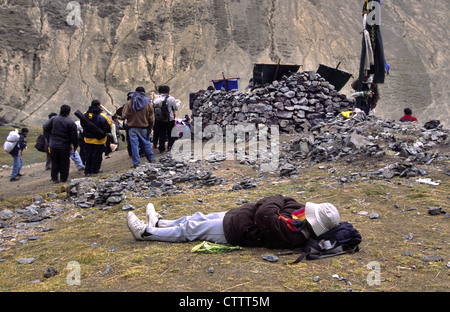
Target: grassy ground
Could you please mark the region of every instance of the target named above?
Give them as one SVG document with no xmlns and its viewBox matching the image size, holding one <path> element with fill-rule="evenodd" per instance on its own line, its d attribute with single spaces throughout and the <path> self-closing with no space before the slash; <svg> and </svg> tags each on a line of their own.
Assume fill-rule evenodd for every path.
<svg viewBox="0 0 450 312">
<path fill-rule="evenodd" d="M 47 222 L 46 227 L 52 227 L 53 231 L 47 233 L 36 240 L 21 244 L 20 240 L 34 233 L 25 229 L 23 235 L 6 244 L 16 245 L 0 253 L 0 268 L 0 291 L 27 291 L 125 292 L 134 291 L 179 292 L 336 292 L 352 290 L 363 292 L 449 291 L 449 269 L 445 267 L 449 258 L 449 217 L 428 215 L 426 207 L 435 206 L 448 208 L 449 181 L 440 173 L 433 173 L 429 177 L 442 182 L 439 186 L 421 185 L 410 179 L 357 181 L 345 186 L 338 182 L 340 176 L 363 169 L 343 163 L 333 163 L 333 175 L 321 165 L 305 168 L 297 179 L 274 180 L 269 176 L 258 183 L 257 189 L 230 192 L 231 184 L 195 190 L 186 188 L 186 193 L 169 197 L 151 199 L 158 211 L 164 203 L 167 219 L 173 219 L 199 211 L 206 213 L 227 210 L 237 206 L 240 199 L 252 201 L 271 194 L 282 194 L 296 198 L 300 202 L 331 202 L 339 208 L 342 220 L 351 222 L 363 235 L 360 253 L 290 265 L 297 255 L 279 256 L 279 261 L 274 263 L 262 260 L 262 256 L 268 254 L 275 255 L 282 250 L 270 250 L 262 248 L 249 248 L 225 254 L 204 255 L 190 253 L 190 249 L 197 243 L 136 242 L 127 228 L 125 214 L 121 209 L 122 204 L 105 211 L 95 209 L 68 209 L 58 217 Z M 214 173 L 218 175 L 249 176 L 253 171 L 247 166 L 224 164 Z M 135 206 L 138 217 L 143 218 L 148 199 L 130 197 L 126 202 Z M 4 207 L 24 207 L 30 204 L 30 198 L 15 198 L 2 202 Z M 437 262 L 423 262 L 422 256 L 436 254 L 446 260 Z M 59 274 L 46 279 L 42 274 L 49 267 L 56 267 Z M 381 216 L 378 220 L 354 213 L 359 211 L 376 212 Z M 33 264 L 18 265 L 16 259 L 35 257 Z M 380 267 L 379 271 L 370 270 L 367 265 L 374 260 Z M 404 237 L 410 233 L 414 234 L 412 241 Z M 59 193 L 62 200 L 66 193 Z M 342 279 L 334 278 L 335 273 Z"/>
</svg>

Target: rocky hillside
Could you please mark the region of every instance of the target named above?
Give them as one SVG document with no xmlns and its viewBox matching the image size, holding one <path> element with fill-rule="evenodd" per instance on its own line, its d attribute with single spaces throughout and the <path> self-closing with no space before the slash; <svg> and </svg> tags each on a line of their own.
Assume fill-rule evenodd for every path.
<svg viewBox="0 0 450 312">
<path fill-rule="evenodd" d="M 57 0 L 0 0 L 0 123 L 39 125 L 45 121 L 49 112 L 58 111 L 61 104 L 70 104 L 75 109 L 85 108 L 93 98 L 99 98 L 108 109 L 114 110 L 124 103 L 126 93 L 143 84 L 149 91 L 162 84 L 171 85 L 173 95 L 184 102 L 183 113 L 187 112 L 189 92 L 205 88 L 224 73 L 228 77 L 240 77 L 240 87 L 244 88 L 252 76 L 253 63 L 267 63 L 302 64 L 302 70 L 316 70 L 320 64 L 334 66 L 341 62 L 340 68 L 357 76 L 361 44 L 361 0 L 342 1 L 320 0 L 297 1 L 293 0 L 220 0 L 126 1 L 122 0 L 73 2 Z M 426 0 L 382 0 L 382 26 L 386 57 L 391 67 L 391 74 L 381 88 L 381 98 L 377 111 L 378 116 L 396 119 L 401 118 L 403 107 L 410 106 L 423 124 L 432 118 L 448 124 L 449 106 L 448 42 L 449 34 L 446 2 Z M 347 85 L 341 92 L 351 94 Z"/>
</svg>

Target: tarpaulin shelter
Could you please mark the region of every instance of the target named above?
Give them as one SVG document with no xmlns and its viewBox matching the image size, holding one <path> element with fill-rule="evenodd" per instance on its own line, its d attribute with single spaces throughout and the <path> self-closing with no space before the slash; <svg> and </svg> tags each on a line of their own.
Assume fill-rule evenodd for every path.
<svg viewBox="0 0 450 312">
<path fill-rule="evenodd" d="M 330 83 L 335 86 L 336 91 L 340 91 L 347 83 L 349 80 L 353 75 L 349 73 L 342 71 L 338 69 L 340 62 L 335 68 L 321 64 L 319 66 L 317 73 L 327 81 Z"/>
<path fill-rule="evenodd" d="M 223 87 L 225 91 L 229 91 L 238 90 L 239 88 L 238 80 L 240 79 L 239 77 L 235 78 L 225 78 L 224 72 L 223 74 L 222 72 L 223 77 L 222 79 L 212 80 L 214 87 L 217 90 L 221 90 Z"/>
<path fill-rule="evenodd" d="M 260 84 L 271 83 L 276 80 L 280 80 L 283 76 L 287 76 L 298 71 L 302 65 L 283 65 L 279 63 L 277 64 L 254 64 L 253 73 L 253 85 Z"/>
</svg>

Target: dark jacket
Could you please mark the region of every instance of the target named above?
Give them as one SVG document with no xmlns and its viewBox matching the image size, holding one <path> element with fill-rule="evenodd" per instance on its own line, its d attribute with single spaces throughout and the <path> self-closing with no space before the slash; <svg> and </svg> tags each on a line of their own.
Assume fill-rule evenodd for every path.
<svg viewBox="0 0 450 312">
<path fill-rule="evenodd" d="M 61 149 L 70 149 L 72 145 L 74 148 L 78 148 L 78 140 L 77 127 L 74 121 L 68 116 L 58 115 L 48 120 L 43 126 L 44 135 L 48 140 L 48 145 L 50 148 Z"/>
<path fill-rule="evenodd" d="M 279 217 L 291 218 L 291 214 L 296 210 L 305 207 L 291 198 L 280 195 L 274 195 L 259 200 L 256 204 L 250 203 L 240 207 L 231 210 L 225 214 L 223 224 L 225 236 L 229 244 L 241 246 L 254 247 L 261 247 L 282 249 L 286 248 L 291 249 L 302 247 L 306 245 L 307 239 L 304 232 L 294 232 L 289 229 L 285 221 Z"/>
<path fill-rule="evenodd" d="M 103 114 L 101 109 L 96 106 L 90 106 L 88 110 L 84 115 L 91 120 L 101 129 L 106 133 L 111 133 L 111 126 L 112 126 L 111 122 L 105 114 Z M 98 145 L 102 145 L 106 143 L 107 137 L 99 139 L 96 138 L 96 134 L 90 131 L 88 127 L 84 127 L 82 123 L 83 129 L 83 134 L 85 143 Z"/>
<path fill-rule="evenodd" d="M 27 143 L 24 135 L 22 134 L 24 133 L 19 133 L 19 139 L 17 143 L 10 153 L 13 157 L 21 156 L 21 151 L 27 147 Z"/>
</svg>

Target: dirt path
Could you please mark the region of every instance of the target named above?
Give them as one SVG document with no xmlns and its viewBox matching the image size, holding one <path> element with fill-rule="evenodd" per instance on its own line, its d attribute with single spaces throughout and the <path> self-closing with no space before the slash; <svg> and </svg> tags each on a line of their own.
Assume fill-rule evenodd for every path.
<svg viewBox="0 0 450 312">
<path fill-rule="evenodd" d="M 4 169 L 0 168 L 0 179 L 1 183 L 0 190 L 0 198 L 7 198 L 19 196 L 26 196 L 45 193 L 53 192 L 63 185 L 63 183 L 54 184 L 50 179 L 50 171 L 45 171 L 45 163 L 37 163 L 29 165 L 25 163 L 21 172 L 23 175 L 19 181 L 14 182 L 10 182 L 9 177 L 12 169 L 11 165 Z M 132 162 L 126 150 L 122 150 L 113 153 L 111 158 L 104 158 L 102 164 L 103 173 L 95 176 L 97 178 L 110 176 L 117 172 L 125 170 L 131 167 Z M 69 179 L 79 178 L 84 177 L 84 172 L 78 170 L 71 160 Z M 158 159 L 160 156 L 157 150 L 155 154 L 155 159 Z"/>
</svg>

